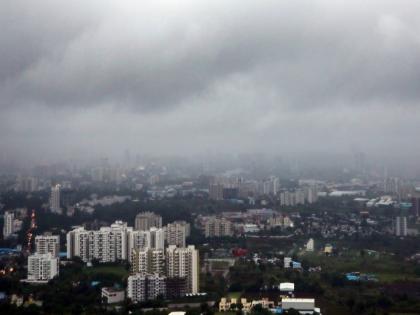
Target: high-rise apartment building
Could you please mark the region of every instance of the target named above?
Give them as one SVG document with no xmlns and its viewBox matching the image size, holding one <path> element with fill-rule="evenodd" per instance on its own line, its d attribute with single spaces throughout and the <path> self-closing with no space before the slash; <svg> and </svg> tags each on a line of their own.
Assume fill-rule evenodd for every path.
<svg viewBox="0 0 420 315">
<path fill-rule="evenodd" d="M 420 214 L 420 192 L 416 190 L 410 194 L 411 196 L 412 209 L 411 210 L 412 214 L 419 218 Z"/>
<path fill-rule="evenodd" d="M 186 245 L 186 237 L 189 236 L 190 230 L 190 224 L 184 221 L 176 221 L 172 223 L 169 223 L 166 227 L 165 234 L 166 232 L 166 241 L 168 245 L 175 245 L 179 247 L 185 247 Z"/>
<path fill-rule="evenodd" d="M 39 235 L 35 237 L 35 244 L 36 252 L 39 254 L 46 254 L 51 253 L 52 257 L 57 257 L 59 256 L 60 244 L 60 239 L 59 235 L 49 235 L 45 234 L 47 235 Z"/>
<path fill-rule="evenodd" d="M 154 249 L 164 249 L 165 233 L 164 229 L 152 227 L 149 231 L 135 231 L 132 227 L 128 227 L 127 224 L 121 221 L 117 221 L 109 227 L 102 227 L 98 230 L 86 230 L 81 226 L 67 233 L 67 257 L 70 258 L 77 256 L 86 262 L 97 258 L 100 262 L 111 262 L 119 260 L 129 260 L 133 249 L 153 248 Z"/>
<path fill-rule="evenodd" d="M 128 228 L 127 232 L 128 242 L 128 254 L 134 249 L 152 248 L 155 249 L 164 249 L 165 234 L 165 230 L 162 228 L 158 228 L 152 227 L 151 229 L 146 231 L 138 230 L 132 230 L 132 228 Z"/>
<path fill-rule="evenodd" d="M 151 248 L 160 249 L 164 249 L 165 241 L 165 230 L 162 228 L 151 227 L 149 231 L 150 235 L 150 240 Z"/>
<path fill-rule="evenodd" d="M 306 246 L 306 251 L 310 252 L 314 251 L 314 239 L 312 238 L 310 238 L 307 243 Z"/>
<path fill-rule="evenodd" d="M 59 184 L 57 184 L 51 188 L 50 203 L 50 208 L 51 212 L 61 214 L 62 212 L 60 201 L 60 190 L 61 188 Z"/>
<path fill-rule="evenodd" d="M 213 237 L 232 236 L 233 234 L 232 227 L 232 223 L 228 220 L 224 218 L 218 219 L 220 218 L 212 217 L 206 221 L 204 225 L 205 235 L 207 237 Z"/>
<path fill-rule="evenodd" d="M 39 183 L 37 178 L 33 177 L 29 177 L 19 176 L 17 180 L 16 190 L 18 191 L 29 192 L 37 191 Z"/>
<path fill-rule="evenodd" d="M 136 216 L 135 221 L 135 230 L 141 230 L 143 231 L 148 230 L 153 227 L 160 228 L 162 228 L 162 217 L 152 212 L 141 212 Z"/>
<path fill-rule="evenodd" d="M 131 255 L 131 270 L 132 274 L 140 273 L 144 274 L 145 273 L 157 274 L 161 275 L 165 274 L 165 253 L 163 249 L 157 249 L 146 248 L 138 250 L 134 248 Z"/>
<path fill-rule="evenodd" d="M 307 198 L 305 193 L 306 192 L 300 189 L 296 189 L 294 192 L 286 191 L 281 192 L 280 195 L 280 205 L 283 206 L 294 206 L 302 204 L 305 204 L 306 198 Z"/>
<path fill-rule="evenodd" d="M 310 205 L 318 200 L 318 192 L 316 187 L 314 186 L 310 186 L 309 188 L 308 186 L 305 192 L 306 192 L 306 200 Z"/>
<path fill-rule="evenodd" d="M 406 217 L 398 216 L 395 220 L 395 235 L 398 236 L 407 236 L 407 219 Z"/>
<path fill-rule="evenodd" d="M 222 184 L 214 183 L 215 184 L 210 184 L 209 189 L 209 198 L 213 200 L 223 200 L 223 190 L 224 186 Z"/>
<path fill-rule="evenodd" d="M 172 278 L 186 278 L 186 287 L 187 293 L 199 293 L 199 256 L 198 252 L 193 245 L 191 245 L 185 248 L 179 248 L 174 245 L 170 245 L 166 250 L 166 273 L 167 277 Z"/>
<path fill-rule="evenodd" d="M 133 230 L 135 231 L 130 231 L 128 234 L 128 243 L 129 253 L 131 253 L 131 250 L 135 249 L 154 248 L 154 246 L 152 246 L 151 240 L 150 231 L 143 231 Z"/>
<path fill-rule="evenodd" d="M 277 194 L 280 189 L 280 181 L 278 177 L 271 176 L 269 179 L 264 180 L 261 184 L 261 190 L 260 192 L 264 195 L 277 195 Z"/>
<path fill-rule="evenodd" d="M 157 299 L 159 297 L 166 297 L 166 277 L 161 275 L 155 274 L 136 274 L 128 277 L 127 286 L 127 297 L 134 303 Z"/>
<path fill-rule="evenodd" d="M 127 260 L 129 251 L 128 244 L 128 233 L 133 230 L 121 221 L 117 221 L 109 227 L 102 227 L 98 230 L 86 230 L 82 227 L 77 228 L 67 233 L 67 256 L 69 259 L 77 256 L 86 262 L 95 259 L 99 260 L 101 262 L 113 262 L 119 260 Z"/>
<path fill-rule="evenodd" d="M 10 237 L 14 232 L 14 213 L 10 211 L 5 211 L 4 216 L 3 234 L 3 238 L 6 239 Z"/>
<path fill-rule="evenodd" d="M 59 274 L 59 257 L 54 257 L 51 253 L 43 254 L 35 253 L 35 254 L 28 256 L 28 273 L 27 278 L 29 281 L 46 282 L 52 279 Z"/>
</svg>

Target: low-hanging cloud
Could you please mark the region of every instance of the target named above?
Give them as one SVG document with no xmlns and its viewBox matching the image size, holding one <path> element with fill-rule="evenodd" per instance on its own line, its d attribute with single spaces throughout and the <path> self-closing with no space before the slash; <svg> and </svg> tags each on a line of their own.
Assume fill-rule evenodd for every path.
<svg viewBox="0 0 420 315">
<path fill-rule="evenodd" d="M 417 18 L 420 3 L 412 1 L 257 1 L 50 1 L 34 2 L 7 0 L 0 3 L 0 105 L 3 140 L 11 145 L 13 137 L 20 138 L 19 143 L 40 143 L 33 138 L 34 130 L 52 130 L 60 134 L 65 123 L 60 124 L 55 120 L 69 120 L 65 133 L 71 148 L 87 148 L 93 144 L 85 139 L 79 140 L 81 130 L 90 129 L 98 138 L 98 146 L 104 149 L 117 139 L 125 145 L 142 145 L 152 151 L 161 151 L 169 143 L 164 135 L 191 137 L 191 141 L 169 150 L 185 152 L 201 146 L 203 151 L 221 139 L 242 150 L 262 149 L 258 146 L 260 136 L 274 135 L 280 141 L 266 140 L 273 147 L 290 143 L 317 148 L 315 136 L 325 136 L 325 131 L 344 126 L 343 134 L 329 142 L 339 148 L 357 143 L 364 147 L 383 147 L 400 144 L 403 149 L 408 133 L 413 131 L 420 97 L 420 22 Z M 393 117 L 398 124 L 413 123 L 404 126 L 381 144 L 373 135 L 388 134 Z M 130 137 L 132 133 L 145 135 L 150 128 L 158 129 L 159 137 Z M 351 127 L 365 130 L 363 134 L 346 134 Z M 106 126 L 114 126 L 115 133 L 102 132 Z M 26 121 L 18 132 L 16 120 Z M 46 131 L 37 133 L 37 137 L 52 136 Z M 344 117 L 350 117 L 339 126 L 336 121 Z M 303 134 L 299 128 L 307 128 L 311 135 Z M 285 139 L 284 132 L 290 132 L 290 139 Z M 409 111 L 409 121 L 402 111 Z M 31 119 L 21 118 L 31 112 Z M 91 120 L 82 119 L 89 113 Z"/>
</svg>

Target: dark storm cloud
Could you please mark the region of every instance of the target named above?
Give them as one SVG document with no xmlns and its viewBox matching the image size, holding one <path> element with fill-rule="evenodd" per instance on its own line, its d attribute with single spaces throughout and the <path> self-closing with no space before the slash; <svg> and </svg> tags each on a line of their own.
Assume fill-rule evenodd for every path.
<svg viewBox="0 0 420 315">
<path fill-rule="evenodd" d="M 180 3 L 179 7 L 170 2 L 126 1 L 120 2 L 93 2 L 86 8 L 86 2 L 52 1 L 45 2 L 5 1 L 1 5 L 2 24 L 1 41 L 1 90 L 3 106 L 31 103 L 58 106 L 65 105 L 79 107 L 113 104 L 143 110 L 177 105 L 212 89 L 217 82 L 238 74 L 250 77 L 257 89 L 261 85 L 279 97 L 285 105 L 302 107 L 352 101 L 356 103 L 373 100 L 409 101 L 418 99 L 420 91 L 417 83 L 420 78 L 420 52 L 418 23 L 412 18 L 416 11 L 404 9 L 400 2 L 374 1 L 364 8 L 358 3 L 317 1 L 289 2 L 269 1 L 263 4 L 247 1 L 220 3 L 195 1 Z M 419 9 L 420 5 L 409 1 L 413 9 Z"/>
<path fill-rule="evenodd" d="M 11 153 L 29 149 L 49 155 L 54 152 L 66 156 L 72 153 L 120 151 L 129 146 L 160 153 L 215 150 L 270 151 L 314 149 L 334 151 L 357 147 L 381 152 L 391 147 L 417 153 L 420 147 L 408 144 L 411 134 L 418 132 L 420 65 L 420 1 L 221 1 L 32 1 L 4 0 L 0 4 L 0 140 Z"/>
</svg>

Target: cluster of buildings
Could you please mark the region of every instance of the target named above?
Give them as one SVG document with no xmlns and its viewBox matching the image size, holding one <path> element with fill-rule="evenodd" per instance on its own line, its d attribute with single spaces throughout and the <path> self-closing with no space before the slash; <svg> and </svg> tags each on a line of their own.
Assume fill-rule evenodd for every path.
<svg viewBox="0 0 420 315">
<path fill-rule="evenodd" d="M 232 236 L 233 234 L 233 226 L 231 222 L 225 218 L 209 217 L 204 223 L 204 231 L 205 237 L 209 238 L 210 237 L 217 237 Z"/>
<path fill-rule="evenodd" d="M 245 180 L 241 178 L 215 177 L 209 185 L 209 198 L 213 200 L 223 200 L 254 197 L 270 196 L 280 200 L 280 204 L 283 206 L 293 206 L 308 203 L 315 203 L 318 199 L 318 193 L 317 184 L 310 185 L 303 181 L 301 186 L 299 183 L 299 188 L 292 190 L 285 189 L 281 187 L 279 178 L 275 176 L 270 176 L 270 177 L 260 181 L 254 180 Z"/>
<path fill-rule="evenodd" d="M 132 275 L 128 276 L 127 295 L 133 302 L 139 302 L 149 300 L 153 300 L 159 297 L 168 298 L 176 298 L 184 296 L 187 294 L 197 294 L 199 291 L 199 254 L 197 249 L 192 245 L 182 248 L 174 245 L 170 245 L 164 250 L 155 250 L 147 248 L 133 251 L 132 258 Z"/>
<path fill-rule="evenodd" d="M 235 234 L 241 234 L 256 233 L 262 230 L 268 230 L 276 228 L 284 228 L 293 227 L 294 224 L 290 217 L 277 212 L 271 209 L 249 209 L 244 212 L 224 212 L 219 216 L 198 216 L 196 219 L 196 224 L 198 228 L 202 230 L 206 238 L 232 236 Z"/>
<path fill-rule="evenodd" d="M 264 298 L 257 300 L 249 300 L 245 298 L 221 298 L 219 305 L 219 312 L 235 311 L 240 310 L 246 314 L 251 313 L 254 307 L 259 306 L 270 311 L 274 314 L 280 314 L 286 311 L 293 309 L 297 311 L 301 314 L 321 314 L 320 308 L 316 307 L 314 298 L 296 298 L 294 295 L 294 290 L 295 288 L 294 283 L 279 283 L 280 296 L 277 303 L 269 298 Z"/>
<path fill-rule="evenodd" d="M 16 209 L 12 211 L 5 211 L 3 217 L 4 221 L 3 228 L 3 239 L 7 239 L 16 236 L 16 233 L 20 231 L 22 228 L 23 221 L 22 221 L 26 216 L 27 218 L 27 209 L 25 208 L 19 208 L 21 209 Z"/>
<path fill-rule="evenodd" d="M 269 178 L 260 181 L 254 180 L 245 180 L 242 178 L 218 177 L 214 177 L 211 182 L 209 186 L 209 195 L 210 199 L 217 200 L 231 199 L 253 197 L 265 195 L 277 195 L 280 189 L 280 182 L 279 178 L 274 176 L 270 176 Z"/>
<path fill-rule="evenodd" d="M 293 191 L 286 190 L 279 193 L 280 206 L 294 206 L 315 203 L 318 199 L 318 192 L 316 186 L 307 186 L 307 187 L 296 189 Z"/>
<path fill-rule="evenodd" d="M 136 302 L 151 300 L 160 297 L 179 297 L 189 293 L 196 294 L 199 290 L 199 254 L 195 246 L 186 246 L 186 238 L 190 232 L 190 225 L 184 221 L 175 221 L 163 227 L 161 217 L 151 212 L 143 212 L 135 217 L 135 227 L 129 227 L 125 222 L 117 221 L 108 227 L 102 227 L 98 230 L 87 230 L 82 227 L 77 227 L 67 234 L 67 258 L 79 257 L 86 262 L 97 260 L 102 263 L 126 260 L 131 263 L 131 274 L 128 279 L 127 290 L 127 297 Z"/>
<path fill-rule="evenodd" d="M 37 177 L 29 176 L 18 176 L 16 180 L 16 183 L 15 190 L 21 192 L 34 192 L 39 190 L 40 186 L 39 180 Z"/>
</svg>

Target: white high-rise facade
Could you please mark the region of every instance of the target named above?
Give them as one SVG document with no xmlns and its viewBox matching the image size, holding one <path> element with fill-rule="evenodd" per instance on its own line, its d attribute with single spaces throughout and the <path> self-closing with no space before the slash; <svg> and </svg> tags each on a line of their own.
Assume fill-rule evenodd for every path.
<svg viewBox="0 0 420 315">
<path fill-rule="evenodd" d="M 150 231 L 130 230 L 128 234 L 128 244 L 129 252 L 130 254 L 133 249 L 137 249 L 137 250 L 145 248 L 152 248 L 151 238 L 150 233 Z"/>
<path fill-rule="evenodd" d="M 86 262 L 96 259 L 102 262 L 113 262 L 119 260 L 128 260 L 128 233 L 133 230 L 121 221 L 117 221 L 109 227 L 101 227 L 100 230 L 86 230 L 82 227 L 77 228 L 67 233 L 67 256 L 69 259 L 76 256 L 79 257 Z"/>
<path fill-rule="evenodd" d="M 151 247 L 157 249 L 164 249 L 165 241 L 165 233 L 164 229 L 160 228 L 153 227 L 149 230 L 150 234 L 150 239 Z"/>
<path fill-rule="evenodd" d="M 60 244 L 60 237 L 57 235 L 39 235 L 35 237 L 35 244 L 36 252 L 39 254 L 44 254 L 51 253 L 53 257 L 57 257 L 59 256 Z"/>
<path fill-rule="evenodd" d="M 314 252 L 314 240 L 311 238 L 310 238 L 307 243 L 306 246 L 306 251 L 312 252 L 313 250 Z"/>
<path fill-rule="evenodd" d="M 13 225 L 14 227 L 14 213 L 10 211 L 5 211 L 4 216 L 3 234 L 3 238 L 5 239 L 10 237 L 14 232 Z"/>
<path fill-rule="evenodd" d="M 407 236 L 407 219 L 406 217 L 398 216 L 395 220 L 395 235 L 398 236 Z"/>
<path fill-rule="evenodd" d="M 139 250 L 133 249 L 131 257 L 131 270 L 133 274 L 140 273 L 149 273 L 162 275 L 165 274 L 165 253 L 163 249 L 156 249 L 147 248 Z"/>
<path fill-rule="evenodd" d="M 194 294 L 199 292 L 199 257 L 198 250 L 195 249 L 194 245 L 191 245 L 185 248 L 179 248 L 171 244 L 166 250 L 166 273 L 167 277 L 174 278 L 178 277 L 181 278 L 186 278 L 187 282 L 187 292 L 190 293 L 194 293 Z"/>
<path fill-rule="evenodd" d="M 60 190 L 61 188 L 59 184 L 57 184 L 51 188 L 50 204 L 50 208 L 51 212 L 61 214 L 62 212 L 62 210 L 60 204 Z"/>
<path fill-rule="evenodd" d="M 43 254 L 35 253 L 35 254 L 28 256 L 28 273 L 27 278 L 29 281 L 33 281 L 46 282 L 52 279 L 59 274 L 59 258 L 53 257 L 51 253 Z"/>
<path fill-rule="evenodd" d="M 131 254 L 134 249 L 139 250 L 145 248 L 164 249 L 165 231 L 161 228 L 152 228 L 147 231 L 137 231 L 130 227 L 125 223 L 121 221 L 117 221 L 109 227 L 102 227 L 98 230 L 86 230 L 81 226 L 67 233 L 67 257 L 70 258 L 77 256 L 86 262 L 97 258 L 101 262 L 113 262 L 119 260 L 129 260 Z"/>
</svg>

